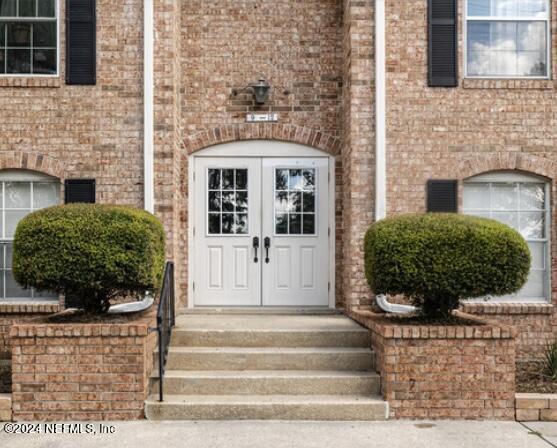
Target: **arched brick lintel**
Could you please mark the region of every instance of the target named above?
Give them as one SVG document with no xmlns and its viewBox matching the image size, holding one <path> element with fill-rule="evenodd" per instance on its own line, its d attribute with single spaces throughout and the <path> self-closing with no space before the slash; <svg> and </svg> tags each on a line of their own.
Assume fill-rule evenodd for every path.
<svg viewBox="0 0 557 448">
<path fill-rule="evenodd" d="M 2 151 L 0 154 L 0 170 L 7 169 L 18 169 L 35 171 L 49 175 L 63 180 L 66 176 L 64 163 L 57 159 L 39 153 L 19 151 Z"/>
<path fill-rule="evenodd" d="M 185 149 L 188 154 L 192 154 L 197 151 L 216 145 L 235 141 L 258 140 L 270 140 L 297 143 L 321 150 L 333 156 L 339 155 L 341 147 L 341 140 L 334 135 L 310 128 L 306 127 L 289 124 L 259 123 L 253 124 L 240 124 L 226 125 L 207 130 L 199 131 L 184 138 L 183 143 Z"/>
<path fill-rule="evenodd" d="M 506 170 L 515 170 L 542 176 L 551 179 L 557 178 L 557 163 L 547 158 L 531 154 L 517 153 L 495 153 L 497 154 L 476 155 L 463 161 L 458 168 L 459 177 L 463 180 L 486 172 Z"/>
</svg>

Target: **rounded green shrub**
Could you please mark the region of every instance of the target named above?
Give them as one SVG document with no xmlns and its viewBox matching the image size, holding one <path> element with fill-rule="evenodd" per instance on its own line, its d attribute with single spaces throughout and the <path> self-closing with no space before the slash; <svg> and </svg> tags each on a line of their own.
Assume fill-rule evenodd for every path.
<svg viewBox="0 0 557 448">
<path fill-rule="evenodd" d="M 73 204 L 47 208 L 33 213 L 22 219 L 16 230 L 14 242 L 13 269 L 15 278 L 23 287 L 63 294 L 81 302 L 88 312 L 105 313 L 110 305 L 110 300 L 119 297 L 138 297 L 149 291 L 155 291 L 161 286 L 165 257 L 165 239 L 163 226 L 156 217 L 142 210 L 121 206 L 85 204 Z"/>
<path fill-rule="evenodd" d="M 368 231 L 365 238 L 365 273 L 371 289 L 377 294 L 404 295 L 428 317 L 446 317 L 459 306 L 459 301 L 463 299 L 509 294 L 518 291 L 526 282 L 530 267 L 530 252 L 527 244 L 519 233 L 507 226 L 493 220 L 456 214 L 424 214 L 420 215 L 403 215 L 376 222 Z"/>
</svg>

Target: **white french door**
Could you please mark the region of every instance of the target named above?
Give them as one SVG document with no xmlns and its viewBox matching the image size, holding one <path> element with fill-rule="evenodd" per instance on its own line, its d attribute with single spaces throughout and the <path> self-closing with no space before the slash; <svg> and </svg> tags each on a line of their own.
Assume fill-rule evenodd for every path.
<svg viewBox="0 0 557 448">
<path fill-rule="evenodd" d="M 329 302 L 329 260 L 330 254 L 329 233 L 329 158 L 272 158 L 252 157 L 248 158 L 196 157 L 194 169 L 194 256 L 192 260 L 194 304 L 198 306 L 327 306 Z"/>
</svg>

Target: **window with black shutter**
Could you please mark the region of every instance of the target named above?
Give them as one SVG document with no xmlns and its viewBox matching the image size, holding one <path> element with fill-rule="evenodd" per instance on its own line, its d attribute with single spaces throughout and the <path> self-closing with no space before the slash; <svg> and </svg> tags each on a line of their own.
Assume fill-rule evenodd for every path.
<svg viewBox="0 0 557 448">
<path fill-rule="evenodd" d="M 430 180 L 427 184 L 427 212 L 452 213 L 456 213 L 458 210 L 458 182 L 455 180 Z"/>
<path fill-rule="evenodd" d="M 66 0 L 66 33 L 67 39 L 66 64 L 66 80 L 67 84 L 76 85 L 94 85 L 96 82 L 96 0 Z"/>
<path fill-rule="evenodd" d="M 428 0 L 429 4 L 428 17 L 429 41 L 429 70 L 428 83 L 430 87 L 456 87 L 458 84 L 458 38 L 457 34 L 458 4 L 457 0 Z"/>
<path fill-rule="evenodd" d="M 95 203 L 96 189 L 96 184 L 94 179 L 71 179 L 65 181 L 65 203 Z"/>
</svg>

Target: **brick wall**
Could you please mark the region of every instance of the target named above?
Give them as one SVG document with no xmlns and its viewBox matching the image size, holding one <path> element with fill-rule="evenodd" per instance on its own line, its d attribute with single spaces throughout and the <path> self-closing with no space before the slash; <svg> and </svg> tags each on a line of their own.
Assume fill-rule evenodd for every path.
<svg viewBox="0 0 557 448">
<path fill-rule="evenodd" d="M 156 342 L 156 332 L 148 333 L 149 324 L 154 325 L 154 317 L 150 316 L 116 324 L 14 324 L 11 329 L 13 383 L 12 387 L 13 417 L 16 421 L 37 421 L 84 420 L 89 421 L 112 420 L 131 420 L 143 418 L 144 401 L 148 393 L 149 377 L 153 367 L 153 353 Z"/>
<path fill-rule="evenodd" d="M 427 0 L 410 0 L 406 1 L 386 0 L 387 29 L 387 180 L 388 214 L 424 212 L 426 201 L 426 183 L 428 179 L 458 179 L 461 205 L 463 179 L 492 170 L 518 170 L 546 177 L 552 183 L 551 194 L 552 223 L 556 223 L 557 136 L 554 113 L 557 107 L 556 84 L 553 80 L 463 80 L 464 43 L 462 15 L 466 1 L 459 2 L 460 79 L 458 88 L 428 88 L 427 83 Z M 495 308 L 490 305 L 476 305 L 465 310 L 514 326 L 518 329 L 517 350 L 518 360 L 526 360 L 539 357 L 547 341 L 555 338 L 557 322 L 553 308 L 532 309 L 520 304 Z M 557 247 L 552 243 L 552 303 L 557 304 Z M 557 67 L 557 35 L 552 33 L 552 66 Z M 557 23 L 557 2 L 552 2 L 553 29 Z M 552 239 L 557 238 L 556 226 L 552 225 Z"/>
<path fill-rule="evenodd" d="M 360 312 L 351 316 L 370 329 L 375 357 L 375 367 L 381 376 L 382 395 L 389 403 L 391 418 L 434 419 L 482 419 L 513 420 L 515 416 L 515 333 L 512 328 L 495 324 L 484 324 L 461 326 L 434 326 L 393 323 L 381 316 Z"/>
</svg>

